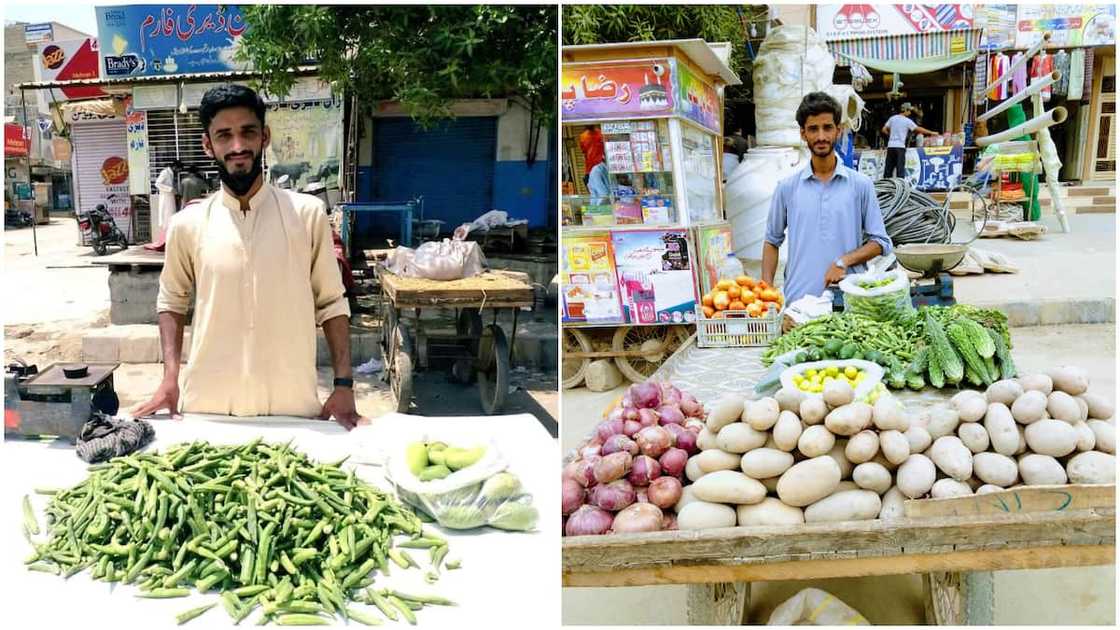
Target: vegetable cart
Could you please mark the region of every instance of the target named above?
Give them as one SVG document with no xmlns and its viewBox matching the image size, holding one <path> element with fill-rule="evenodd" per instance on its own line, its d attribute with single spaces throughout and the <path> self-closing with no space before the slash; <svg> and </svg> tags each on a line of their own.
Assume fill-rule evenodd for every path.
<svg viewBox="0 0 1120 630">
<path fill-rule="evenodd" d="M 857 521 L 780 526 L 588 536 L 563 539 L 563 585 L 587 587 L 689 584 L 689 623 L 703 625 L 741 625 L 750 606 L 750 583 L 760 581 L 796 580 L 922 573 L 926 592 L 927 623 L 992 625 L 994 608 L 991 571 L 1105 565 L 1115 564 L 1115 485 L 1022 488 L 991 495 L 907 502 L 907 518 L 894 521 Z"/>
<path fill-rule="evenodd" d="M 489 414 L 498 413 L 503 408 L 509 385 L 509 374 L 517 330 L 519 310 L 533 306 L 533 288 L 514 274 L 490 271 L 478 276 L 450 281 L 438 281 L 398 276 L 379 266 L 378 273 L 384 303 L 381 346 L 384 365 L 382 378 L 390 384 L 399 411 L 408 411 L 413 392 L 412 374 L 415 368 L 426 369 L 434 359 L 454 360 L 452 374 L 465 385 L 477 377 L 483 411 Z M 456 334 L 429 334 L 424 328 L 423 309 L 454 310 Z M 498 321 L 498 313 L 507 308 L 512 314 L 512 327 L 508 338 Z M 415 315 L 411 328 L 403 313 L 413 308 Z M 490 323 L 486 323 L 487 310 L 491 315 Z"/>
<path fill-rule="evenodd" d="M 1115 484 L 1022 485 L 986 494 L 903 501 L 901 518 L 688 530 L 656 531 L 638 534 L 567 536 L 562 540 L 562 577 L 564 586 L 598 587 L 688 584 L 688 623 L 703 625 L 739 625 L 747 622 L 751 582 L 913 574 L 923 574 L 927 623 L 992 625 L 994 613 L 993 571 L 1002 570 L 1109 565 L 1115 564 Z M 651 380 L 670 383 L 709 404 L 727 394 L 744 395 L 769 376 L 762 362 L 763 348 L 700 348 L 691 339 L 663 364 Z M 955 389 L 894 392 L 904 407 L 927 407 L 948 402 Z"/>
<path fill-rule="evenodd" d="M 561 80 L 564 172 L 561 260 L 563 295 L 563 387 L 579 386 L 592 359 L 613 358 L 624 375 L 635 382 L 646 379 L 693 331 L 702 284 L 704 237 L 699 231 L 724 221 L 721 179 L 722 89 L 741 82 L 727 64 L 728 46 L 695 39 L 565 47 Z M 610 350 L 597 350 L 585 328 L 612 329 Z M 730 227 L 722 251 L 713 253 L 719 262 L 730 250 Z"/>
</svg>

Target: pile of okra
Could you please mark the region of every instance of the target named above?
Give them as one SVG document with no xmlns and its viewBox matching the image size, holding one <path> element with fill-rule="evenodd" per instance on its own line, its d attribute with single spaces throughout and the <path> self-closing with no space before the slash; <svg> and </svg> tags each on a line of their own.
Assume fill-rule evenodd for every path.
<svg viewBox="0 0 1120 630">
<path fill-rule="evenodd" d="M 69 490 L 37 490 L 53 496 L 47 507 L 47 542 L 36 542 L 40 529 L 28 497 L 24 498 L 25 532 L 36 551 L 27 561 L 30 569 L 69 576 L 90 568 L 93 579 L 139 585 L 139 598 L 188 597 L 192 587 L 200 592 L 217 592 L 229 615 L 238 623 L 259 608 L 262 622 L 283 625 L 327 625 L 337 615 L 371 626 L 382 622 L 372 608 L 359 609 L 350 603 L 355 601 L 374 606 L 386 618 L 417 623 L 414 612 L 426 605 L 454 605 L 443 597 L 372 588 L 377 573 L 388 576 L 391 562 L 402 569 L 423 568 L 405 549 L 429 551 L 425 581 L 435 583 L 442 568 L 458 568 L 457 561 L 444 563 L 448 550 L 447 540 L 427 529 L 410 509 L 340 467 L 344 461 L 318 465 L 287 445 L 269 445 L 258 439 L 242 446 L 216 446 L 201 442 L 177 445 L 163 454 L 140 453 L 89 466 L 90 476 Z M 180 625 L 214 607 L 217 602 L 179 614 Z"/>
</svg>

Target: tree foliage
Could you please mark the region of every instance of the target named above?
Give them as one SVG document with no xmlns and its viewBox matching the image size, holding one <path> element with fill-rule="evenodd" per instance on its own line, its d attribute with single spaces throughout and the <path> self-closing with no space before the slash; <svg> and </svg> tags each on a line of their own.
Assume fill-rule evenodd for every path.
<svg viewBox="0 0 1120 630">
<path fill-rule="evenodd" d="M 292 5 L 247 5 L 240 7 L 248 26 L 241 40 L 239 57 L 264 74 L 259 85 L 271 94 L 286 95 L 295 80 L 287 70 L 310 61 L 319 65 L 320 77 L 338 90 L 357 97 L 359 105 L 367 107 L 380 100 L 398 100 L 410 115 L 424 126 L 451 115 L 451 100 L 467 98 L 515 98 L 546 123 L 555 118 L 556 84 L 556 8 L 548 5 L 523 6 L 465 5 L 446 6 Z"/>
<path fill-rule="evenodd" d="M 747 56 L 743 43 L 746 38 L 745 24 L 766 15 L 766 5 L 654 5 L 564 5 L 563 44 L 570 45 L 619 42 L 701 38 L 709 42 L 728 42 L 732 44 L 731 68 L 748 84 L 752 62 Z"/>
</svg>

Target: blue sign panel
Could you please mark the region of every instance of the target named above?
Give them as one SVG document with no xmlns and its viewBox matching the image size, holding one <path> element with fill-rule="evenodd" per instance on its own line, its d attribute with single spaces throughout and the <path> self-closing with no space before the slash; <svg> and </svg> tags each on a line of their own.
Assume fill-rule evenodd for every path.
<svg viewBox="0 0 1120 630">
<path fill-rule="evenodd" d="M 102 78 L 113 78 L 191 73 L 222 72 L 247 69 L 247 64 L 234 61 L 234 54 L 240 38 L 247 26 L 237 5 L 133 5 L 96 7 L 100 48 Z"/>
</svg>

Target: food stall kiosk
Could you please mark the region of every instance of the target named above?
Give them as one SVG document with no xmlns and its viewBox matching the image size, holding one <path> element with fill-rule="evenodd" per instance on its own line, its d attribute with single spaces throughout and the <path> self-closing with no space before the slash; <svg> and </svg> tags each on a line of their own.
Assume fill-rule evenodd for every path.
<svg viewBox="0 0 1120 630">
<path fill-rule="evenodd" d="M 593 358 L 613 357 L 623 374 L 635 381 L 648 377 L 672 351 L 693 333 L 698 299 L 718 278 L 718 268 L 731 252 L 730 227 L 724 220 L 721 180 L 723 86 L 741 83 L 727 63 L 730 47 L 697 39 L 564 47 L 561 83 L 564 175 L 562 244 L 563 322 L 565 333 L 565 387 L 577 386 Z M 594 352 L 586 328 L 615 328 L 610 352 Z"/>
</svg>

